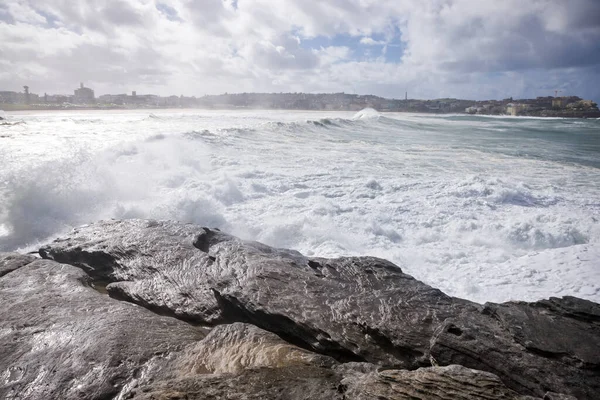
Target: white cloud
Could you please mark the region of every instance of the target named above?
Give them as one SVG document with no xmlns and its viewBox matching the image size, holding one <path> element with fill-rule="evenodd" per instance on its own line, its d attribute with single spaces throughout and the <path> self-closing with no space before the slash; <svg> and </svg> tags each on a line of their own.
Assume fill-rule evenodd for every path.
<svg viewBox="0 0 600 400">
<path fill-rule="evenodd" d="M 370 37 L 364 37 L 360 39 L 360 43 L 364 45 L 371 46 L 381 45 L 385 45 L 387 43 L 384 41 L 377 41 L 373 39 Z"/>
<path fill-rule="evenodd" d="M 426 0 L 419 2 L 408 0 L 240 0 L 236 2 L 217 0 L 93 0 L 87 1 L 55 0 L 13 0 L 5 5 L 0 4 L 0 44 L 0 89 L 18 89 L 25 84 L 40 92 L 68 91 L 80 81 L 85 81 L 99 93 L 130 91 L 197 95 L 227 91 L 354 90 L 390 96 L 409 88 L 414 97 L 488 97 L 549 95 L 549 84 L 586 96 L 600 96 L 597 74 L 600 69 L 600 3 L 596 0 L 530 0 Z M 392 59 L 390 47 L 405 51 Z"/>
</svg>

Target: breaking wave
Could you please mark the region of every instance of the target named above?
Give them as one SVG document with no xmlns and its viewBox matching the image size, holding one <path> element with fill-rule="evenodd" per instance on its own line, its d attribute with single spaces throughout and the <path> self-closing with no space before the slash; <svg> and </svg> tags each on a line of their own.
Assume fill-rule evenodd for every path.
<svg viewBox="0 0 600 400">
<path fill-rule="evenodd" d="M 598 269 L 600 232 L 600 167 L 592 163 L 600 152 L 597 121 L 582 122 L 525 120 L 515 123 L 502 119 L 377 114 L 365 109 L 358 113 L 282 113 L 254 112 L 156 113 L 157 119 L 140 112 L 92 114 L 64 113 L 24 116 L 27 125 L 2 127 L 8 136 L 0 150 L 4 166 L 0 171 L 0 250 L 30 249 L 77 225 L 107 218 L 141 218 L 172 219 L 220 228 L 245 238 L 262 241 L 274 246 L 293 248 L 311 256 L 370 255 L 388 258 L 409 273 L 452 294 L 480 301 L 507 300 L 516 293 L 521 299 L 534 299 L 550 295 L 573 294 L 600 301 Z"/>
</svg>

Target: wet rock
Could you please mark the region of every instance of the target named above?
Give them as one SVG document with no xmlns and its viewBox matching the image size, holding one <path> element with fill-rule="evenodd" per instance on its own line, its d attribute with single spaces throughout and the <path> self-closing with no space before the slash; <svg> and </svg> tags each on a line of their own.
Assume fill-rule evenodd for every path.
<svg viewBox="0 0 600 400">
<path fill-rule="evenodd" d="M 506 387 L 498 377 L 490 373 L 470 369 L 457 365 L 452 366 L 421 368 L 414 371 L 400 370 L 386 370 L 364 374 L 349 375 L 342 380 L 340 384 L 346 387 L 345 395 L 347 400 L 368 400 L 375 399 L 398 400 L 428 400 L 432 399 L 493 400 L 534 400 L 534 397 L 520 395 Z"/>
<path fill-rule="evenodd" d="M 133 392 L 135 399 L 241 399 L 341 399 L 340 393 L 337 389 L 341 376 L 330 368 L 336 364 L 334 359 L 313 353 L 289 344 L 276 335 L 249 324 L 235 323 L 216 327 L 201 341 L 188 347 L 161 372 L 160 378 L 153 383 L 139 388 Z"/>
<path fill-rule="evenodd" d="M 1 277 L 9 273 L 36 260 L 39 260 L 39 258 L 29 255 L 25 255 L 17 253 L 6 253 L 0 252 L 0 277 Z"/>
<path fill-rule="evenodd" d="M 392 263 L 372 257 L 328 259 L 309 259 L 294 251 L 274 248 L 255 242 L 244 241 L 218 231 L 170 222 L 152 222 L 130 220 L 102 222 L 77 229 L 69 238 L 57 240 L 40 250 L 41 255 L 59 261 L 81 265 L 93 275 L 113 281 L 106 287 L 110 295 L 137 303 L 187 320 L 217 323 L 248 322 L 275 333 L 292 343 L 344 361 L 367 361 L 413 369 L 429 365 L 429 340 L 435 328 L 447 318 L 476 310 L 478 305 L 451 297 L 405 274 Z"/>
<path fill-rule="evenodd" d="M 491 372 L 497 375 L 510 387 L 520 393 L 542 396 L 548 391 L 563 393 L 583 399 L 594 399 L 600 392 L 600 305 L 584 300 L 567 297 L 563 299 L 554 298 L 534 303 L 512 302 L 501 304 L 487 303 L 481 314 L 464 315 L 459 318 L 450 318 L 441 325 L 432 339 L 431 356 L 439 365 L 458 364 Z"/>
<path fill-rule="evenodd" d="M 506 387 L 495 375 L 458 366 L 421 368 L 415 371 L 399 370 L 387 370 L 379 372 L 345 374 L 339 370 L 321 369 L 309 366 L 293 366 L 278 368 L 265 368 L 245 370 L 237 374 L 225 374 L 207 375 L 157 383 L 151 386 L 140 388 L 133 393 L 133 399 L 142 400 L 184 399 L 189 400 L 221 399 L 302 400 L 308 399 L 347 400 L 488 400 L 541 400 L 541 398 L 520 395 Z"/>
<path fill-rule="evenodd" d="M 216 230 L 169 222 L 129 220 L 125 221 L 107 221 L 79 228 L 66 238 L 55 241 L 39 251 L 43 257 L 80 266 L 96 279 L 108 282 L 106 288 L 110 296 L 139 304 L 151 310 L 189 321 L 215 324 L 247 322 L 274 333 L 290 344 L 334 358 L 339 362 L 373 363 L 391 369 L 416 370 L 421 367 L 457 365 L 494 374 L 509 388 L 520 395 L 544 396 L 548 391 L 594 400 L 600 388 L 598 304 L 572 298 L 554 299 L 533 303 L 477 304 L 449 296 L 405 274 L 396 266 L 384 260 L 370 257 L 327 259 L 305 257 L 294 251 L 274 248 L 255 242 L 244 241 Z M 318 365 L 290 365 L 275 369 L 238 370 L 262 363 L 256 353 L 245 350 L 238 354 L 224 350 L 225 357 L 241 357 L 249 361 L 231 369 L 211 360 L 206 350 L 204 367 L 207 371 L 238 372 L 233 379 L 238 383 L 262 378 L 283 384 L 287 371 L 302 371 L 294 382 L 316 384 Z M 229 388 L 233 381 L 214 376 L 166 382 L 167 390 L 212 387 Z M 326 379 L 327 385 L 342 376 L 337 372 Z M 469 373 L 452 370 L 463 377 Z M 430 376 L 422 372 L 413 377 Z M 231 343 L 238 341 L 232 332 Z M 406 374 L 393 379 L 408 379 Z"/>
<path fill-rule="evenodd" d="M 159 381 L 139 388 L 132 393 L 134 399 L 154 400 L 163 399 L 273 399 L 290 400 L 297 399 L 384 400 L 428 400 L 432 399 L 447 400 L 461 399 L 468 400 L 542 400 L 534 397 L 520 395 L 506 387 L 496 375 L 459 366 L 421 368 L 415 371 L 401 370 L 378 370 L 376 365 L 365 363 L 349 363 L 335 365 L 331 368 L 318 367 L 319 362 L 281 363 L 276 359 L 272 362 L 246 363 L 245 368 L 237 369 L 232 373 L 206 373 L 177 375 L 172 379 Z M 257 338 L 271 335 L 257 328 L 241 324 L 235 324 L 211 338 L 206 337 L 205 342 L 217 345 L 216 349 L 230 346 L 229 331 L 241 332 L 243 328 L 254 330 L 247 342 L 241 337 L 234 342 L 246 349 L 255 348 L 251 353 L 256 354 L 263 348 Z M 285 346 L 281 339 L 268 338 L 267 343 Z"/>
<path fill-rule="evenodd" d="M 264 368 L 244 370 L 237 374 L 202 375 L 164 382 L 159 382 L 151 386 L 140 388 L 133 393 L 132 400 L 206 400 L 210 399 L 229 400 L 324 400 L 344 400 L 343 393 L 338 388 L 341 377 L 335 371 L 311 366 L 296 365 L 282 368 Z"/>
<path fill-rule="evenodd" d="M 189 347 L 178 357 L 175 369 L 178 376 L 194 374 L 223 373 L 237 373 L 246 369 L 267 367 L 272 368 L 279 368 L 300 365 L 312 365 L 320 367 L 331 367 L 337 363 L 332 358 L 313 353 L 289 344 L 274 334 L 249 324 L 239 323 L 217 326 L 201 341 Z"/>
<path fill-rule="evenodd" d="M 196 322 L 213 323 L 222 321 L 221 310 L 211 290 L 210 271 L 213 263 L 207 254 L 194 247 L 193 242 L 202 229 L 194 225 L 163 221 L 129 220 L 125 221 L 108 221 L 76 228 L 69 237 L 57 240 L 50 245 L 40 249 L 40 256 L 78 266 L 84 270 L 94 279 L 110 284 L 106 288 L 111 297 L 128 300 L 157 312 Z"/>
<path fill-rule="evenodd" d="M 0 278 L 0 392 L 0 399 L 108 399 L 124 394 L 160 369 L 178 350 L 204 337 L 204 331 L 172 318 L 159 316 L 134 304 L 116 301 L 90 287 L 88 276 L 79 268 L 46 260 L 36 260 Z"/>
<path fill-rule="evenodd" d="M 543 400 L 577 400 L 577 398 L 573 396 L 555 393 L 553 392 L 547 392 L 543 398 Z"/>
</svg>

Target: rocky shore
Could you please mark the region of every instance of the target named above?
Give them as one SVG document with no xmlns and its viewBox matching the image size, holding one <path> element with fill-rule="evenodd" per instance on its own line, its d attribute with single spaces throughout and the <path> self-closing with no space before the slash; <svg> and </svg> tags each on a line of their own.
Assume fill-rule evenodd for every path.
<svg viewBox="0 0 600 400">
<path fill-rule="evenodd" d="M 245 241 L 213 229 L 167 221 L 130 220 L 100 222 L 79 228 L 39 249 L 39 256 L 0 252 L 0 398 L 5 399 L 341 399 L 600 399 L 600 304 L 572 297 L 552 298 L 532 303 L 518 302 L 479 304 L 449 296 L 409 276 L 391 262 L 371 257 L 326 259 L 306 257 L 297 252 Z"/>
</svg>

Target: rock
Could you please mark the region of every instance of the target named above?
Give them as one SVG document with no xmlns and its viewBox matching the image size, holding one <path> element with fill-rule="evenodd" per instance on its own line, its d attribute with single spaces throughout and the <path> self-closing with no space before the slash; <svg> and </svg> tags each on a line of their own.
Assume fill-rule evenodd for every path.
<svg viewBox="0 0 600 400">
<path fill-rule="evenodd" d="M 172 318 L 159 316 L 134 304 L 114 300 L 90 287 L 88 276 L 79 268 L 44 260 L 36 260 L 0 278 L 0 389 L 0 399 L 107 399 L 123 395 L 157 371 L 182 348 L 204 337 L 204 331 Z M 31 259 L 11 257 L 14 262 L 23 263 Z"/>
<path fill-rule="evenodd" d="M 573 363 L 591 366 L 600 366 L 600 343 L 596 342 L 600 333 L 600 305 L 589 301 L 572 297 L 563 298 L 552 298 L 533 303 L 513 302 L 501 304 L 487 304 L 483 313 L 489 313 L 511 334 L 515 341 L 531 352 L 561 358 L 570 358 Z M 555 328 L 560 325 L 560 330 Z"/>
<path fill-rule="evenodd" d="M 294 251 L 274 248 L 255 242 L 244 241 L 216 230 L 172 222 L 129 220 L 102 222 L 79 228 L 66 238 L 60 239 L 40 249 L 42 257 L 81 266 L 95 279 L 106 283 L 109 296 L 135 303 L 157 312 L 193 322 L 216 324 L 239 322 L 249 323 L 274 333 L 290 344 L 334 358 L 339 362 L 373 363 L 388 369 L 416 370 L 423 367 L 457 365 L 494 374 L 509 388 L 520 395 L 544 396 L 548 391 L 594 400 L 600 391 L 600 370 L 598 346 L 600 339 L 598 304 L 572 298 L 554 299 L 533 303 L 477 304 L 449 296 L 405 274 L 396 266 L 384 260 L 371 257 L 327 259 L 305 257 Z M 271 370 L 245 370 L 234 376 L 237 383 L 263 378 L 283 385 L 283 377 L 292 377 L 291 370 L 300 371 L 295 384 L 316 384 L 318 366 L 294 364 Z M 165 390 L 228 387 L 233 382 L 213 376 L 164 384 Z M 231 352 L 232 344 L 222 348 L 212 347 L 210 351 L 223 351 L 224 357 L 239 357 L 246 360 L 240 367 L 266 365 L 256 353 L 241 348 L 241 353 Z M 203 367 L 208 371 L 240 371 L 236 366 L 230 370 L 207 357 Z M 327 386 L 338 378 L 326 377 Z M 231 343 L 237 343 L 238 338 L 232 332 Z M 408 379 L 406 375 L 399 374 L 397 379 Z M 431 376 L 421 372 L 414 377 Z M 469 373 L 459 371 L 462 379 Z"/>
<path fill-rule="evenodd" d="M 207 255 L 193 246 L 193 241 L 202 229 L 195 225 L 170 222 L 129 220 L 125 221 L 109 221 L 82 227 L 75 229 L 70 237 L 57 240 L 50 245 L 40 249 L 40 256 L 81 267 L 94 279 L 105 284 L 112 282 L 106 289 L 112 297 L 124 299 L 141 305 L 149 309 L 185 320 L 201 323 L 212 323 L 223 322 L 220 308 L 211 290 L 210 274 L 205 272 L 211 268 L 213 263 Z"/>
<path fill-rule="evenodd" d="M 577 398 L 573 396 L 555 393 L 553 392 L 547 392 L 543 398 L 543 400 L 577 400 Z"/>
<path fill-rule="evenodd" d="M 505 384 L 520 393 L 541 396 L 550 391 L 572 395 L 582 399 L 595 399 L 600 391 L 600 305 L 584 300 L 568 297 L 563 299 L 554 298 L 534 303 L 512 302 L 501 304 L 488 303 L 481 314 L 464 315 L 456 319 L 450 318 L 442 324 L 432 339 L 431 356 L 439 365 L 458 364 L 491 372 L 499 376 Z"/>
<path fill-rule="evenodd" d="M 333 359 L 313 353 L 289 344 L 274 334 L 252 325 L 241 323 L 217 326 L 202 341 L 189 346 L 174 359 L 161 375 L 161 379 L 134 392 L 134 399 L 149 399 L 241 399 L 331 399 L 342 398 L 337 389 L 341 376 L 331 369 L 336 363 Z"/>
<path fill-rule="evenodd" d="M 343 393 L 337 389 L 341 378 L 334 370 L 308 366 L 297 365 L 280 368 L 265 368 L 245 370 L 237 374 L 202 375 L 164 382 L 159 382 L 147 387 L 140 388 L 132 393 L 132 400 L 206 400 L 210 399 L 227 400 L 323 400 L 344 400 Z"/>
<path fill-rule="evenodd" d="M 522 396 L 506 387 L 498 377 L 490 373 L 470 369 L 457 365 L 452 366 L 421 368 L 414 371 L 400 370 L 388 370 L 348 376 L 341 381 L 341 385 L 347 388 L 345 394 L 347 400 L 369 400 L 374 399 L 403 400 L 455 399 L 468 400 L 498 400 L 503 399 L 519 400 L 536 399 L 529 396 Z"/>
<path fill-rule="evenodd" d="M 79 228 L 68 238 L 58 240 L 39 250 L 42 256 L 62 262 L 81 265 L 93 275 L 111 281 L 107 288 L 110 295 L 191 321 L 217 323 L 248 322 L 275 333 L 293 344 L 345 361 L 367 361 L 405 368 L 415 368 L 429 365 L 429 339 L 438 325 L 447 318 L 466 312 L 474 312 L 478 306 L 463 300 L 453 298 L 405 274 L 396 266 L 384 260 L 370 257 L 327 259 L 309 259 L 294 251 L 272 248 L 259 243 L 244 241 L 218 231 L 170 222 L 129 220 L 103 222 Z"/>
<path fill-rule="evenodd" d="M 4 253 L 0 252 L 0 277 L 1 277 L 9 273 L 36 260 L 39 260 L 39 258 L 29 255 L 24 255 L 16 253 Z"/>
<path fill-rule="evenodd" d="M 388 370 L 378 371 L 376 365 L 365 363 L 336 364 L 332 359 L 314 354 L 290 345 L 275 335 L 248 324 L 236 323 L 217 327 L 202 341 L 190 346 L 173 361 L 170 376 L 140 387 L 131 393 L 134 399 L 282 399 L 342 399 L 349 400 L 452 399 L 525 400 L 533 397 L 519 395 L 505 386 L 498 377 L 490 373 L 473 370 L 458 366 L 421 368 L 415 371 L 399 370 Z"/>
<path fill-rule="evenodd" d="M 245 370 L 237 374 L 228 374 L 206 375 L 165 382 L 156 383 L 149 387 L 140 388 L 133 393 L 133 400 L 155 400 L 178 399 L 194 400 L 217 399 L 303 400 L 307 399 L 316 400 L 435 400 L 541 400 L 541 398 L 519 395 L 505 386 L 495 375 L 458 366 L 421 368 L 415 371 L 393 370 L 363 374 L 344 375 L 339 371 L 306 366 L 293 366 L 280 368 L 266 368 Z"/>
<path fill-rule="evenodd" d="M 335 360 L 328 357 L 316 354 L 289 344 L 274 334 L 249 324 L 239 323 L 228 325 L 220 325 L 215 328 L 201 341 L 187 348 L 178 359 L 176 368 L 178 376 L 193 374 L 224 373 L 237 373 L 246 369 L 267 367 L 272 368 L 279 368 L 298 365 L 313 365 L 319 367 L 331 367 L 336 364 Z"/>
</svg>

